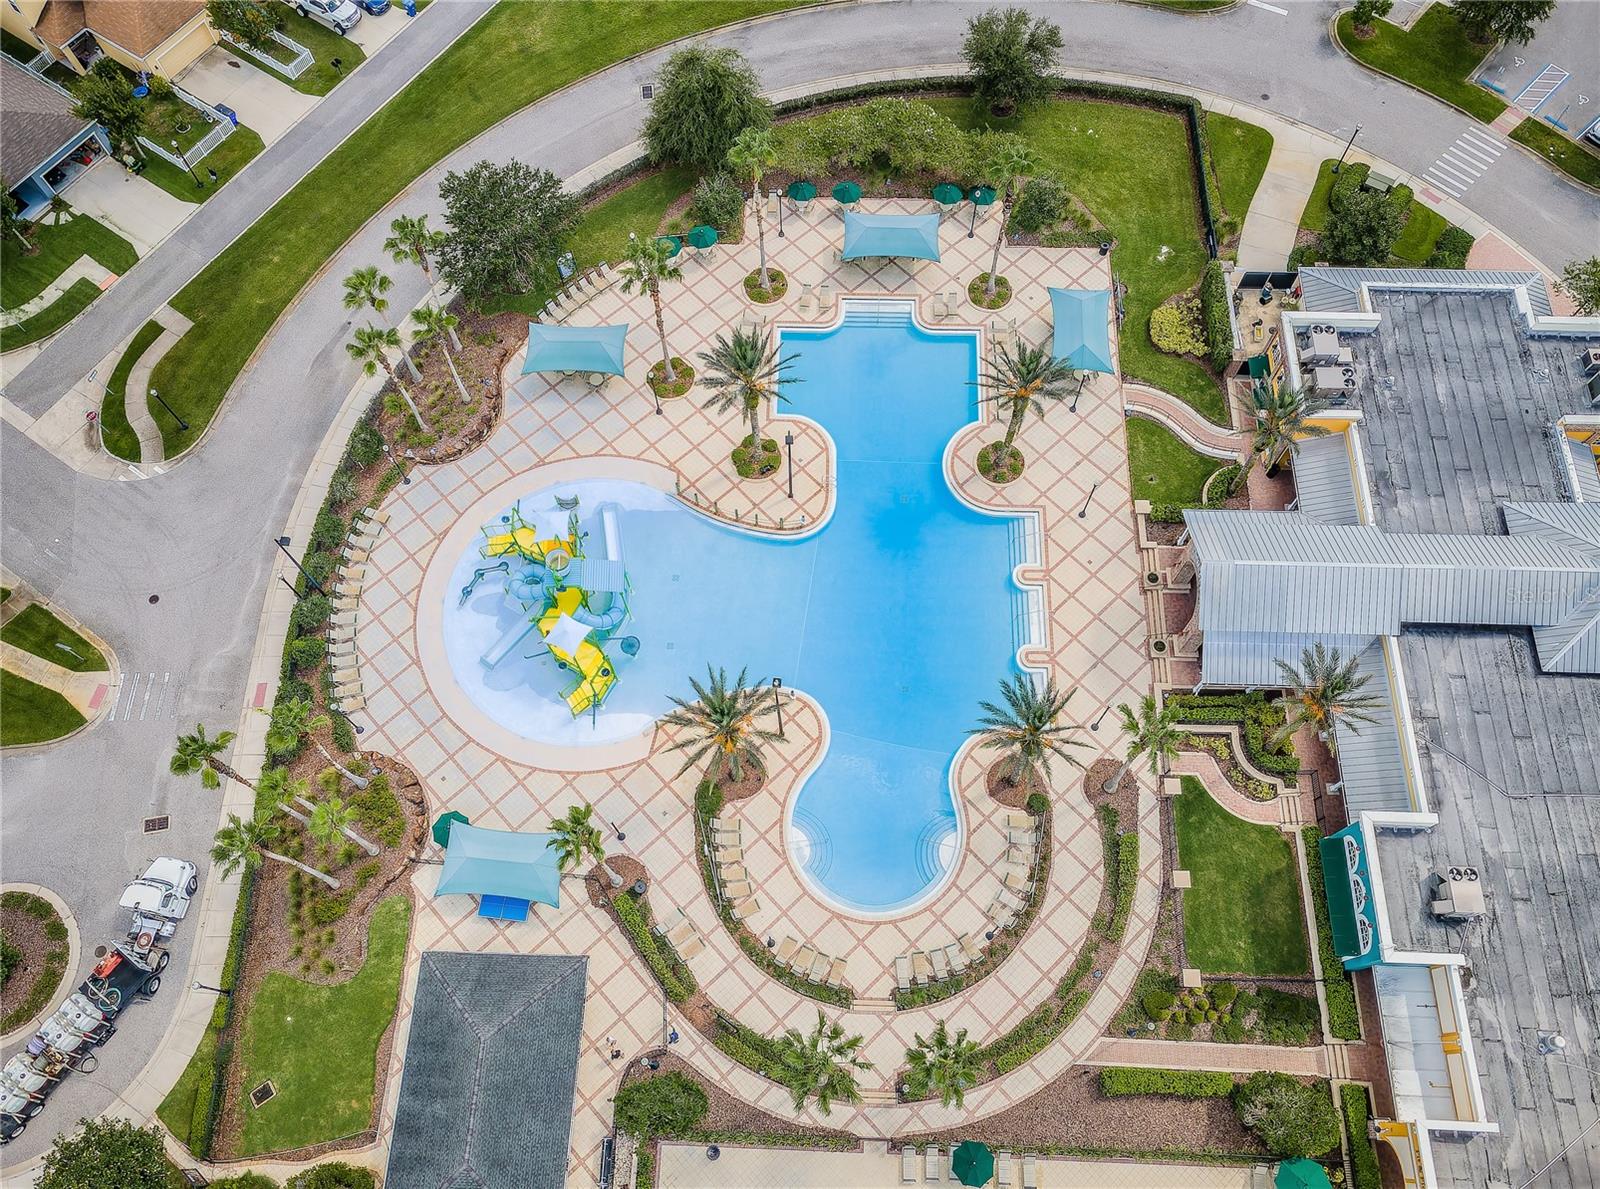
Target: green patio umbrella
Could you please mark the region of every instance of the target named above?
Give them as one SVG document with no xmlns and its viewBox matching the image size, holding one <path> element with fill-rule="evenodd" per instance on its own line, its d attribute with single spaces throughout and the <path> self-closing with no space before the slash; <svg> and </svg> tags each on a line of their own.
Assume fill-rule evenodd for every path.
<svg viewBox="0 0 1600 1189">
<path fill-rule="evenodd" d="M 1280 1162 L 1275 1173 L 1274 1182 L 1275 1189 L 1331 1189 L 1329 1178 L 1323 1164 L 1302 1157 Z"/>
<path fill-rule="evenodd" d="M 964 196 L 962 189 L 953 183 L 945 182 L 937 185 L 932 189 L 931 198 L 942 205 L 952 205 L 960 202 Z"/>
<path fill-rule="evenodd" d="M 833 198 L 839 202 L 847 205 L 856 203 L 860 200 L 862 193 L 860 186 L 852 181 L 844 181 L 836 184 L 831 191 Z"/>
<path fill-rule="evenodd" d="M 687 237 L 688 243 L 696 249 L 704 250 L 714 245 L 718 240 L 718 233 L 713 227 L 701 224 L 692 228 Z"/>
<path fill-rule="evenodd" d="M 670 249 L 668 256 L 670 258 L 674 257 L 681 252 L 683 245 L 683 238 L 679 236 L 670 235 L 658 237 L 659 242 L 669 245 Z"/>
<path fill-rule="evenodd" d="M 993 204 L 997 196 L 996 191 L 991 187 L 983 185 L 973 187 L 966 196 L 974 205 L 982 207 Z"/>
<path fill-rule="evenodd" d="M 984 1186 L 994 1177 L 995 1165 L 993 1153 L 985 1144 L 975 1141 L 962 1141 L 952 1153 L 952 1169 L 959 1183 L 966 1186 Z"/>
<path fill-rule="evenodd" d="M 787 188 L 786 193 L 791 200 L 798 203 L 811 201 L 816 198 L 817 190 L 814 184 L 806 180 L 798 180 L 791 183 Z"/>
<path fill-rule="evenodd" d="M 452 824 L 457 821 L 470 825 L 468 817 L 458 811 L 451 810 L 441 814 L 432 826 L 432 837 L 436 844 L 442 848 L 447 848 Z"/>
</svg>

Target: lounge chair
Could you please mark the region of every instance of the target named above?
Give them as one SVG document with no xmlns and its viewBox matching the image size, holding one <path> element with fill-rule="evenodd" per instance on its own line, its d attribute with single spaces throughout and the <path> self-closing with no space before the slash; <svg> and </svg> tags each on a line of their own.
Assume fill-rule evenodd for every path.
<svg viewBox="0 0 1600 1189">
<path fill-rule="evenodd" d="M 944 948 L 943 952 L 953 974 L 961 974 L 969 964 L 969 959 L 959 944 L 952 942 Z"/>
<path fill-rule="evenodd" d="M 898 990 L 907 991 L 911 988 L 913 979 L 911 957 L 907 955 L 900 955 L 895 958 L 896 985 Z"/>
<path fill-rule="evenodd" d="M 834 287 L 831 282 L 824 281 L 818 289 L 820 313 L 826 314 L 833 308 L 835 297 Z"/>
<path fill-rule="evenodd" d="M 932 981 L 933 971 L 928 955 L 922 951 L 914 951 L 911 955 L 911 961 L 914 981 L 922 985 Z"/>
<path fill-rule="evenodd" d="M 809 283 L 803 283 L 797 309 L 799 316 L 804 317 L 812 317 L 816 312 L 817 300 L 813 285 Z"/>
<path fill-rule="evenodd" d="M 1025 1154 L 1022 1158 L 1022 1189 L 1037 1189 L 1038 1185 L 1037 1166 L 1037 1157 L 1032 1154 Z"/>
<path fill-rule="evenodd" d="M 832 967 L 834 960 L 831 956 L 819 951 L 811 966 L 807 976 L 810 981 L 823 983 L 827 981 L 829 971 Z"/>
<path fill-rule="evenodd" d="M 748 882 L 749 878 L 748 873 L 742 862 L 726 863 L 721 868 L 720 874 L 722 879 L 727 882 Z"/>
<path fill-rule="evenodd" d="M 951 970 L 946 953 L 943 948 L 936 948 L 927 952 L 936 979 L 943 980 L 950 976 Z"/>
<path fill-rule="evenodd" d="M 1014 1172 L 1013 1157 L 1010 1151 L 1003 1150 L 997 1152 L 995 1161 L 996 1171 L 996 1183 L 1000 1186 L 1010 1186 L 1013 1181 Z"/>
<path fill-rule="evenodd" d="M 1028 895 L 1031 890 L 1031 884 L 1025 875 L 1020 874 L 1014 870 L 1006 872 L 1003 882 L 1005 886 L 1020 895 Z"/>
<path fill-rule="evenodd" d="M 931 1146 L 924 1151 L 925 1167 L 925 1181 L 930 1182 L 939 1182 L 943 1180 L 943 1163 L 941 1149 L 937 1146 Z"/>
<path fill-rule="evenodd" d="M 753 889 L 748 881 L 734 881 L 723 884 L 723 893 L 726 899 L 733 901 L 742 900 L 752 895 Z"/>
<path fill-rule="evenodd" d="M 747 921 L 752 915 L 760 910 L 759 900 L 753 896 L 734 904 L 731 909 L 732 915 L 741 922 Z"/>
<path fill-rule="evenodd" d="M 951 310 L 944 296 L 936 293 L 931 300 L 931 317 L 935 320 L 943 320 L 951 317 Z"/>
<path fill-rule="evenodd" d="M 791 971 L 804 977 L 808 977 L 811 966 L 817 955 L 816 949 L 807 943 L 800 947 L 789 965 Z"/>
<path fill-rule="evenodd" d="M 827 984 L 836 987 L 846 986 L 847 964 L 844 958 L 833 958 L 830 962 L 824 980 Z"/>
<path fill-rule="evenodd" d="M 787 966 L 799 948 L 799 942 L 791 936 L 786 936 L 779 945 L 775 953 L 776 960 L 779 964 Z"/>
<path fill-rule="evenodd" d="M 718 863 L 739 863 L 744 861 L 743 848 L 737 845 L 731 845 L 715 844 L 714 849 L 715 857 Z"/>
<path fill-rule="evenodd" d="M 1014 830 L 1007 831 L 1007 842 L 1012 845 L 1026 847 L 1036 846 L 1038 839 L 1037 831 L 1032 829 L 1024 830 Z"/>
<path fill-rule="evenodd" d="M 682 920 L 666 934 L 667 940 L 676 947 L 681 946 L 696 935 L 695 929 L 691 921 Z"/>
<path fill-rule="evenodd" d="M 918 1179 L 918 1153 L 914 1147 L 907 1145 L 901 1150 L 901 1168 L 900 1179 L 903 1184 L 915 1183 Z"/>
<path fill-rule="evenodd" d="M 699 936 L 695 935 L 684 944 L 676 946 L 679 958 L 686 962 L 704 950 L 704 943 Z"/>
<path fill-rule="evenodd" d="M 1037 855 L 1037 848 L 1032 846 L 1013 845 L 1008 846 L 1004 861 L 1021 867 L 1025 870 L 1031 870 Z"/>
<path fill-rule="evenodd" d="M 969 962 L 979 962 L 983 956 L 983 950 L 975 944 L 970 934 L 962 934 L 958 939 L 957 943 L 964 953 Z"/>
<path fill-rule="evenodd" d="M 955 288 L 951 288 L 945 291 L 945 300 L 948 311 L 948 317 L 954 317 L 959 312 L 960 304 L 960 291 Z"/>
<path fill-rule="evenodd" d="M 1036 823 L 1033 815 L 1023 812 L 1010 811 L 1006 814 L 1006 821 L 1008 828 L 1018 830 L 1034 830 Z"/>
</svg>

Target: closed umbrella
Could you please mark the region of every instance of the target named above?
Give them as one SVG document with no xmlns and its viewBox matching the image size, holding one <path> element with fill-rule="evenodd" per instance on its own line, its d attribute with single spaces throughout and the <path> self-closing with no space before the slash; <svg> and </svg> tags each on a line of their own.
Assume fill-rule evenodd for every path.
<svg viewBox="0 0 1600 1189">
<path fill-rule="evenodd" d="M 702 250 L 712 247 L 718 240 L 718 233 L 714 228 L 708 225 L 697 225 L 690 230 L 687 237 L 688 243 L 696 249 Z"/>
<path fill-rule="evenodd" d="M 671 258 L 679 254 L 683 246 L 683 241 L 682 237 L 674 236 L 664 236 L 658 237 L 659 242 L 669 245 L 668 257 Z"/>
<path fill-rule="evenodd" d="M 441 814 L 432 826 L 432 837 L 436 844 L 442 848 L 447 848 L 452 824 L 457 821 L 470 825 L 468 817 L 460 812 L 451 810 Z"/>
<path fill-rule="evenodd" d="M 798 180 L 791 183 L 787 188 L 787 195 L 793 202 L 800 203 L 812 201 L 817 196 L 817 190 L 814 184 L 806 180 Z"/>
<path fill-rule="evenodd" d="M 1322 1164 L 1312 1160 L 1303 1158 L 1296 1158 L 1279 1163 L 1274 1178 L 1275 1189 L 1331 1189 L 1328 1175 Z"/>
<path fill-rule="evenodd" d="M 852 205 L 859 202 L 862 194 L 860 186 L 852 181 L 844 181 L 836 184 L 831 191 L 833 198 L 844 205 Z"/>
<path fill-rule="evenodd" d="M 935 202 L 947 206 L 959 203 L 965 195 L 961 188 L 953 183 L 946 182 L 938 184 L 933 188 L 931 196 Z"/>
<path fill-rule="evenodd" d="M 967 198 L 976 206 L 985 207 L 994 203 L 997 196 L 995 189 L 984 185 L 980 185 L 972 188 L 968 193 Z"/>
<path fill-rule="evenodd" d="M 993 1178 L 995 1166 L 993 1153 L 985 1144 L 975 1141 L 962 1141 L 952 1153 L 952 1169 L 959 1183 L 966 1186 L 984 1186 Z"/>
</svg>

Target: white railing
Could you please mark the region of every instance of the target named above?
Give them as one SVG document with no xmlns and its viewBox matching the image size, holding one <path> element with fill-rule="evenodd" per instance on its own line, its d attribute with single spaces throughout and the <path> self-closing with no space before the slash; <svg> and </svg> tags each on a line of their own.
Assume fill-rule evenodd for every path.
<svg viewBox="0 0 1600 1189">
<path fill-rule="evenodd" d="M 291 62 L 286 63 L 268 53 L 250 47 L 225 30 L 219 36 L 235 51 L 263 63 L 271 69 L 292 79 L 296 79 L 314 64 L 314 57 L 309 49 L 276 29 L 270 32 L 271 39 L 293 52 L 295 56 Z"/>
<path fill-rule="evenodd" d="M 199 111 L 214 124 L 211 130 L 191 147 L 179 155 L 141 135 L 137 139 L 144 148 L 153 152 L 179 169 L 187 169 L 203 159 L 234 132 L 235 128 L 231 120 L 209 104 L 178 87 L 174 87 L 173 91 L 176 97 Z"/>
</svg>

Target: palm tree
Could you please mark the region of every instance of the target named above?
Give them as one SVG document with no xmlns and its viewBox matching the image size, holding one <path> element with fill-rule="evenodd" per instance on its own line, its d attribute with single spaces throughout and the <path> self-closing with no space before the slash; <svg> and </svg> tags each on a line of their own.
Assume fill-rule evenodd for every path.
<svg viewBox="0 0 1600 1189">
<path fill-rule="evenodd" d="M 1113 793 L 1140 756 L 1148 757 L 1150 773 L 1157 774 L 1177 757 L 1182 732 L 1178 724 L 1180 711 L 1176 703 L 1158 705 L 1154 696 L 1147 694 L 1142 699 L 1137 713 L 1125 703 L 1118 706 L 1122 731 L 1128 736 L 1126 759 L 1113 778 L 1102 787 L 1107 796 Z"/>
<path fill-rule="evenodd" d="M 384 326 L 391 327 L 385 313 L 389 304 L 386 294 L 392 286 L 392 279 L 374 266 L 353 270 L 343 281 L 344 292 L 343 306 L 350 310 L 370 309 L 382 316 Z M 414 381 L 421 381 L 420 371 L 402 349 L 402 357 Z"/>
<path fill-rule="evenodd" d="M 1367 712 L 1383 705 L 1382 697 L 1361 692 L 1371 678 L 1371 673 L 1358 673 L 1359 656 L 1344 657 L 1338 647 L 1328 648 L 1320 640 L 1312 647 L 1305 648 L 1298 667 L 1280 659 L 1275 662 L 1285 680 L 1286 692 L 1273 703 L 1285 712 L 1285 723 L 1272 736 L 1273 746 L 1280 746 L 1302 726 L 1312 726 L 1333 754 L 1337 751 L 1336 725 L 1345 725 L 1355 732 L 1357 723 L 1372 723 L 1376 720 Z"/>
<path fill-rule="evenodd" d="M 770 332 L 739 329 L 730 340 L 719 333 L 710 352 L 702 352 L 699 357 L 705 368 L 702 383 L 712 392 L 703 406 L 724 413 L 737 408 L 748 419 L 753 445 L 759 452 L 761 402 L 769 398 L 775 403 L 788 401 L 782 388 L 799 380 L 787 371 L 799 354 L 780 355 Z"/>
<path fill-rule="evenodd" d="M 213 738 L 208 736 L 204 725 L 197 723 L 195 733 L 178 736 L 173 754 L 169 763 L 169 770 L 173 775 L 185 776 L 199 774 L 203 788 L 214 790 L 220 787 L 219 773 L 249 788 L 255 787 L 225 762 L 218 757 L 230 747 L 236 737 L 233 731 L 223 731 Z"/>
<path fill-rule="evenodd" d="M 814 1097 L 822 1114 L 829 1114 L 834 1100 L 856 1103 L 862 1101 L 853 1071 L 872 1069 L 871 1062 L 857 1055 L 864 1039 L 860 1035 L 848 1036 L 837 1022 L 829 1024 L 819 1008 L 817 1025 L 807 1037 L 791 1027 L 775 1043 L 779 1066 L 776 1078 L 790 1089 L 795 1109 L 802 1110 L 807 1100 Z"/>
<path fill-rule="evenodd" d="M 1041 418 L 1045 415 L 1046 402 L 1056 402 L 1065 398 L 1073 373 L 1069 363 L 1054 358 L 1048 345 L 1033 345 L 1019 338 L 1014 348 L 1003 342 L 997 345 L 993 367 L 981 378 L 981 384 L 987 386 L 990 399 L 994 401 L 1008 418 L 1003 453 L 1008 456 L 1028 411 L 1032 409 Z"/>
<path fill-rule="evenodd" d="M 991 264 L 985 289 L 985 298 L 993 299 L 997 290 L 997 274 L 1000 250 L 1004 242 L 1011 211 L 1020 192 L 1019 184 L 1023 178 L 1033 175 L 1038 169 L 1037 160 L 1027 146 L 1013 138 L 1007 138 L 995 146 L 984 164 L 984 174 L 1001 193 L 1001 212 Z"/>
<path fill-rule="evenodd" d="M 1254 421 L 1250 453 L 1245 461 L 1244 469 L 1246 473 L 1258 462 L 1266 462 L 1269 475 L 1275 474 L 1285 454 L 1298 455 L 1301 438 L 1324 436 L 1330 432 L 1329 427 L 1311 423 L 1311 419 L 1328 408 L 1328 402 L 1300 388 L 1281 387 L 1259 382 L 1251 391 Z"/>
<path fill-rule="evenodd" d="M 769 128 L 747 127 L 736 137 L 727 154 L 728 161 L 735 171 L 751 179 L 752 199 L 755 206 L 758 231 L 759 268 L 759 287 L 765 291 L 771 288 L 764 243 L 764 217 L 761 199 L 761 184 L 763 173 L 775 165 L 778 154 Z"/>
<path fill-rule="evenodd" d="M 307 829 L 313 839 L 330 850 L 349 827 L 353 816 L 353 811 L 342 798 L 336 796 L 317 802 L 312 811 Z"/>
<path fill-rule="evenodd" d="M 383 247 L 396 263 L 413 263 L 421 268 L 428 283 L 430 298 L 436 300 L 432 257 L 443 245 L 447 238 L 446 233 L 428 228 L 427 214 L 416 216 L 400 216 L 391 221 L 390 227 L 391 235 L 385 239 Z"/>
<path fill-rule="evenodd" d="M 622 287 L 624 293 L 647 292 L 652 299 L 662 354 L 665 381 L 672 384 L 678 379 L 666 338 L 660 288 L 661 282 L 682 280 L 682 268 L 674 262 L 669 241 L 654 236 L 642 238 L 630 233 L 626 259 L 621 267 Z"/>
<path fill-rule="evenodd" d="M 327 762 L 356 787 L 364 789 L 370 784 L 370 779 L 356 774 L 337 760 L 312 733 L 330 726 L 331 719 L 325 714 L 316 713 L 312 703 L 305 699 L 295 698 L 278 701 L 270 710 L 262 709 L 257 712 L 268 715 L 270 721 L 265 738 L 268 753 L 275 756 L 286 756 L 295 753 L 303 740 L 308 737 Z"/>
<path fill-rule="evenodd" d="M 287 768 L 277 767 L 264 770 L 257 786 L 258 795 L 272 802 L 279 811 L 292 818 L 315 836 L 314 823 L 317 807 L 308 797 L 310 781 L 304 777 L 294 777 Z M 370 855 L 376 856 L 381 851 L 377 845 L 364 837 L 349 824 L 350 818 L 348 814 L 338 820 L 337 831 L 361 847 Z M 328 795 L 333 798 L 338 787 L 336 780 Z"/>
<path fill-rule="evenodd" d="M 398 331 L 393 328 L 380 329 L 370 326 L 355 328 L 353 342 L 346 344 L 347 352 L 362 365 L 364 374 L 371 376 L 376 374 L 380 367 L 399 392 L 419 426 L 426 432 L 431 432 L 428 424 L 422 416 L 411 394 L 394 371 L 387 354 L 388 349 L 402 349 L 402 344 Z"/>
<path fill-rule="evenodd" d="M 547 841 L 547 846 L 557 852 L 559 870 L 564 872 L 580 865 L 589 857 L 598 863 L 613 888 L 620 888 L 624 881 L 609 865 L 606 858 L 601 830 L 592 823 L 593 806 L 586 803 L 581 806 L 570 806 L 566 816 L 550 823 L 549 830 L 554 836 Z"/>
<path fill-rule="evenodd" d="M 1033 783 L 1041 770 L 1047 780 L 1051 774 L 1051 760 L 1056 757 L 1079 769 L 1083 766 L 1068 748 L 1089 746 L 1074 736 L 1081 726 L 1060 721 L 1075 690 L 1059 688 L 1051 677 L 1041 690 L 1027 674 L 1016 674 L 1001 681 L 1002 706 L 986 701 L 980 702 L 980 726 L 968 732 L 981 737 L 981 746 L 1004 752 L 1006 784 Z"/>
<path fill-rule="evenodd" d="M 242 867 L 252 871 L 265 858 L 286 864 L 320 880 L 333 890 L 338 890 L 341 884 L 337 879 L 309 865 L 269 849 L 281 832 L 275 823 L 261 819 L 241 819 L 238 815 L 230 814 L 228 822 L 215 835 L 211 858 L 223 875 L 227 876 Z"/>
<path fill-rule="evenodd" d="M 913 1098 L 922 1098 L 931 1090 L 937 1092 L 942 1106 L 962 1108 L 965 1090 L 975 1085 L 982 1068 L 978 1043 L 967 1040 L 967 1030 L 961 1027 L 951 1038 L 944 1020 L 939 1020 L 926 1040 L 919 1034 L 915 1034 L 915 1046 L 906 1050 L 906 1058 L 909 1069 L 906 1079 L 907 1088 Z"/>
<path fill-rule="evenodd" d="M 452 344 L 456 350 L 462 349 L 456 330 L 460 319 L 440 307 L 433 305 L 424 305 L 413 312 L 412 317 L 418 328 L 415 338 L 424 344 L 441 339 L 441 348 L 463 404 L 470 404 L 471 398 L 458 372 L 451 350 Z"/>
<path fill-rule="evenodd" d="M 759 725 L 757 720 L 776 711 L 776 701 L 766 696 L 766 687 L 747 687 L 745 668 L 730 686 L 725 669 L 708 667 L 708 685 L 689 678 L 697 700 L 692 702 L 670 695 L 677 708 L 662 719 L 667 724 L 686 729 L 690 734 L 672 743 L 667 750 L 689 752 L 678 774 L 682 774 L 710 755 L 706 778 L 718 784 L 725 775 L 735 783 L 742 781 L 746 763 L 764 771 L 761 744 L 777 741 L 780 735 Z"/>
</svg>

